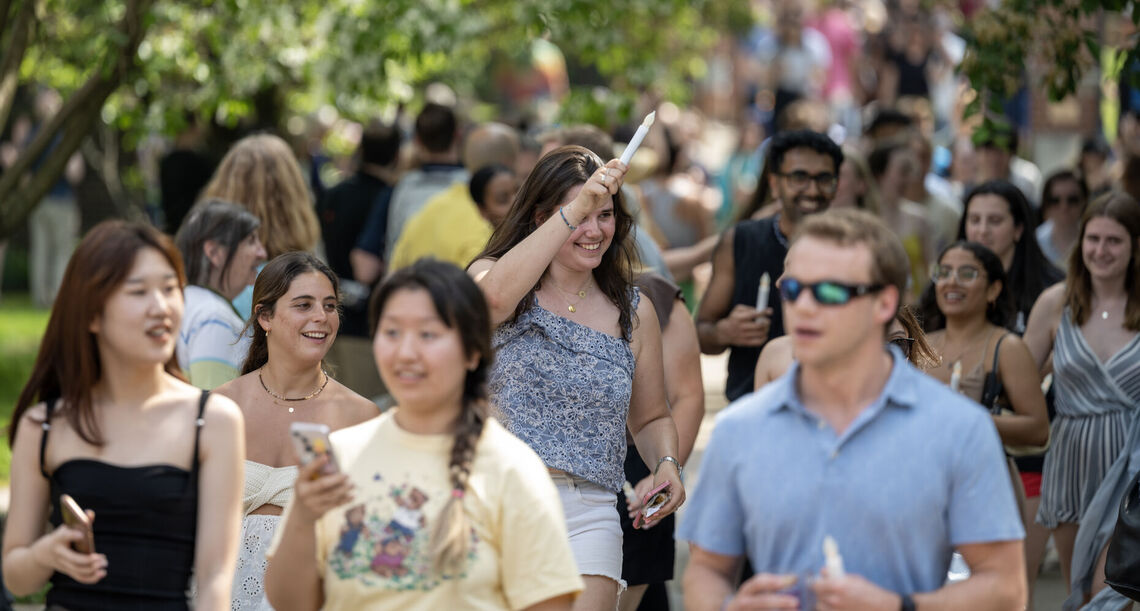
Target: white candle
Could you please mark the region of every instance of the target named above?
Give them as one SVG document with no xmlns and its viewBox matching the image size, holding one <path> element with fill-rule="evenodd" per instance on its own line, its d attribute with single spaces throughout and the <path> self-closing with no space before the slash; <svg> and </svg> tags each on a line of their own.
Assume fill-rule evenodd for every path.
<svg viewBox="0 0 1140 611">
<path fill-rule="evenodd" d="M 770 289 L 770 277 L 767 271 L 761 277 L 759 285 L 758 294 L 756 304 L 756 309 L 762 311 L 767 308 L 768 304 Z"/>
<path fill-rule="evenodd" d="M 962 371 L 962 365 L 960 360 L 954 363 L 949 385 L 952 391 L 958 392 L 959 388 Z"/>
<path fill-rule="evenodd" d="M 645 117 L 645 118 L 626 147 L 621 156 L 620 160 L 624 165 L 628 166 L 634 154 L 647 134 L 655 119 L 655 110 Z"/>
<path fill-rule="evenodd" d="M 823 541 L 823 552 L 825 559 L 825 566 L 827 569 L 829 578 L 834 578 L 841 579 L 845 577 L 844 563 L 840 554 L 837 543 L 833 537 L 826 535 Z"/>
</svg>

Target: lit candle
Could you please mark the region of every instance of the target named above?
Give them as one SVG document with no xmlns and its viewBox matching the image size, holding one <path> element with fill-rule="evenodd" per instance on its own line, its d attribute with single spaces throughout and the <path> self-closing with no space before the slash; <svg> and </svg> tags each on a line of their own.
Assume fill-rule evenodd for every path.
<svg viewBox="0 0 1140 611">
<path fill-rule="evenodd" d="M 620 160 L 622 164 L 628 166 L 634 154 L 641 144 L 655 120 L 655 110 L 647 115 L 624 150 Z"/>
<path fill-rule="evenodd" d="M 756 309 L 763 311 L 766 307 L 767 308 L 770 290 L 770 277 L 768 272 L 764 272 L 760 279 L 760 280 L 756 305 Z"/>
<path fill-rule="evenodd" d="M 950 387 L 952 391 L 958 392 L 959 388 L 962 371 L 962 365 L 960 360 L 954 363 L 950 380 Z"/>
</svg>

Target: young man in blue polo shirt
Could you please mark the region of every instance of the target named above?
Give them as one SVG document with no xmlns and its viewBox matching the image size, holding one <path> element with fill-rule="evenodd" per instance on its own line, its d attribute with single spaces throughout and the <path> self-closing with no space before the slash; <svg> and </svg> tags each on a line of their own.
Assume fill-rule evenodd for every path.
<svg viewBox="0 0 1140 611">
<path fill-rule="evenodd" d="M 819 610 L 1022 610 L 1026 603 L 1022 529 L 1001 445 L 990 416 L 982 408 L 911 367 L 897 350 L 884 348 L 885 329 L 896 313 L 910 265 L 899 239 L 879 220 L 863 212 L 844 210 L 806 218 L 790 248 L 779 284 L 786 323 L 798 362 L 785 376 L 726 408 L 721 415 L 704 456 L 700 477 L 677 538 L 691 541 L 691 557 L 684 579 L 686 609 L 699 610 L 796 608 L 797 598 L 787 590 L 807 575 L 815 578 L 798 586 L 815 596 Z M 847 569 L 844 578 L 821 573 L 825 561 L 822 544 L 828 534 L 836 540 Z M 955 549 L 963 555 L 973 574 L 965 581 L 943 586 L 951 556 Z M 746 554 L 758 574 L 734 589 L 737 570 Z"/>
</svg>

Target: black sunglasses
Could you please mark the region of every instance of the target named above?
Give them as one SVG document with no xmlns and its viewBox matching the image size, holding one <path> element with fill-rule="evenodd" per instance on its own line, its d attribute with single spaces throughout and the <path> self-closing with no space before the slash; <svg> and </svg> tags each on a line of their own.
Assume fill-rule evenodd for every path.
<svg viewBox="0 0 1140 611">
<path fill-rule="evenodd" d="M 896 337 L 889 340 L 889 343 L 898 346 L 905 358 L 909 359 L 913 345 L 915 341 L 915 338 L 907 337 Z"/>
<path fill-rule="evenodd" d="M 802 291 L 806 289 L 810 290 L 816 302 L 822 305 L 844 305 L 854 298 L 871 294 L 881 290 L 886 287 L 881 284 L 846 284 L 834 281 L 824 281 L 808 284 L 793 278 L 783 277 L 779 282 L 779 291 L 783 301 L 794 302 L 798 299 Z"/>
</svg>

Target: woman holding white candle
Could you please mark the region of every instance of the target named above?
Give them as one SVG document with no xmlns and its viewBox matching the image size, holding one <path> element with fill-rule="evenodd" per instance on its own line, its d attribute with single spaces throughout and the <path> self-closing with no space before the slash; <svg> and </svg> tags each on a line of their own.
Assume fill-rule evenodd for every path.
<svg viewBox="0 0 1140 611">
<path fill-rule="evenodd" d="M 632 286 L 632 243 L 627 239 L 632 220 L 622 204 L 620 189 L 626 168 L 618 159 L 607 164 L 584 148 L 571 146 L 558 149 L 541 159 L 518 194 L 506 221 L 496 232 L 484 252 L 468 269 L 487 296 L 496 330 L 494 344 L 498 354 L 489 380 L 493 403 L 510 431 L 528 443 L 550 468 L 562 499 L 572 548 L 586 587 L 575 607 L 585 609 L 615 608 L 621 588 L 622 538 L 615 498 L 624 480 L 625 431 L 628 427 L 645 462 L 653 468 L 655 486 L 667 484 L 671 499 L 648 521 L 651 525 L 673 512 L 685 499 L 677 452 L 677 434 L 664 397 L 660 332 L 653 306 Z"/>
</svg>

